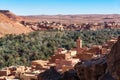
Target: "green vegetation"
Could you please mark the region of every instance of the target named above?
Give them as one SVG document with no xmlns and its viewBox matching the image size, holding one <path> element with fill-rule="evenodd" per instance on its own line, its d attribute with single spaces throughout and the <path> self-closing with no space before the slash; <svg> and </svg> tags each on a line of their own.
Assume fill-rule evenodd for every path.
<svg viewBox="0 0 120 80">
<path fill-rule="evenodd" d="M 70 49 L 76 47 L 76 39 L 80 36 L 83 41 L 83 45 L 89 47 L 91 43 L 92 44 L 102 44 L 112 37 L 116 37 L 120 35 L 120 29 L 103 29 L 105 30 L 91 31 L 90 30 L 84 31 L 39 31 L 33 32 L 27 35 L 23 34 L 19 35 L 7 35 L 3 38 L 0 38 L 0 66 L 1 68 L 6 66 L 15 65 L 26 65 L 28 66 L 32 60 L 41 59 L 47 59 L 51 56 L 52 56 L 54 51 L 59 47 L 64 47 L 62 48 Z"/>
</svg>

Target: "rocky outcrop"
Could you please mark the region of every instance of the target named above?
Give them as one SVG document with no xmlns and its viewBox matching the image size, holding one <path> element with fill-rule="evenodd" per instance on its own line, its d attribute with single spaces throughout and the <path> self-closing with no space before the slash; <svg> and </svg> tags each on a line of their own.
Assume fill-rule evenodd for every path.
<svg viewBox="0 0 120 80">
<path fill-rule="evenodd" d="M 38 76 L 38 80 L 60 80 L 61 76 L 59 72 L 58 73 L 54 67 L 51 67 L 51 68 L 42 73 L 41 72 Z"/>
<path fill-rule="evenodd" d="M 109 73 L 105 73 L 104 75 L 99 78 L 99 80 L 117 80 L 113 78 Z"/>
<path fill-rule="evenodd" d="M 75 65 L 75 69 L 77 72 L 78 77 L 79 75 L 80 80 L 98 80 L 105 72 L 107 67 L 106 60 L 106 56 L 102 57 L 97 59 L 85 61 L 79 62 L 79 63 Z"/>
<path fill-rule="evenodd" d="M 112 77 L 118 80 L 120 80 L 120 37 L 119 35 L 118 40 L 113 46 L 108 56 L 107 61 L 108 67 L 108 71 L 110 74 L 111 76 L 112 74 Z"/>
<path fill-rule="evenodd" d="M 76 71 L 72 69 L 68 71 L 67 71 L 62 74 L 61 80 L 80 80 L 77 75 Z"/>
</svg>

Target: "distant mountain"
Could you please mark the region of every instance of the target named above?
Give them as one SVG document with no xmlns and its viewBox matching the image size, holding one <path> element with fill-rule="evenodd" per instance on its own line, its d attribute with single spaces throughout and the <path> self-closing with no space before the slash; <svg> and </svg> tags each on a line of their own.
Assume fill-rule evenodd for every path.
<svg viewBox="0 0 120 80">
<path fill-rule="evenodd" d="M 26 16 L 22 16 L 25 20 L 32 21 L 51 21 L 52 23 L 52 21 L 66 23 L 72 24 L 71 23 L 73 24 L 74 23 L 89 23 L 89 22 L 93 23 L 97 22 L 95 23 L 100 22 L 108 22 L 112 21 L 116 22 L 120 22 L 120 14 L 88 14 L 84 15 L 36 15 Z"/>
<path fill-rule="evenodd" d="M 33 30 L 29 29 L 31 28 L 28 28 L 18 22 L 22 19 L 22 18 L 18 16 L 17 16 L 9 11 L 7 10 L 0 10 L 0 37 L 1 37 L 7 34 L 16 34 L 27 33 Z"/>
</svg>

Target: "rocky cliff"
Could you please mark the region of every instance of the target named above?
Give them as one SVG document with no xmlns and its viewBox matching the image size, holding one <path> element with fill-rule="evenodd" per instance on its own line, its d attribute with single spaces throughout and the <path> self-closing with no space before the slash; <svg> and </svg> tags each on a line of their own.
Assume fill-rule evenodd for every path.
<svg viewBox="0 0 120 80">
<path fill-rule="evenodd" d="M 98 59 L 90 60 L 79 62 L 79 63 L 75 65 L 75 69 L 77 72 L 78 77 L 79 75 L 80 80 L 98 80 L 105 72 L 107 67 L 106 60 L 106 56 L 99 58 Z"/>
<path fill-rule="evenodd" d="M 111 76 L 112 74 L 112 77 L 118 80 L 120 80 L 120 37 L 119 35 L 118 40 L 113 46 L 110 52 L 110 54 L 109 54 L 107 59 L 108 71 L 110 74 Z"/>
</svg>

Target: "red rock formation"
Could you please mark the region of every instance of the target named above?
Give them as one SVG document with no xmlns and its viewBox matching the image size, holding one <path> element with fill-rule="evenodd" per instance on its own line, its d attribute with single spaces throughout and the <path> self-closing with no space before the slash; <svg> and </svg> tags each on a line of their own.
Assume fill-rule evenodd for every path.
<svg viewBox="0 0 120 80">
<path fill-rule="evenodd" d="M 102 57 L 98 59 L 85 61 L 79 62 L 79 63 L 75 65 L 75 69 L 80 79 L 81 80 L 98 80 L 99 78 L 100 77 L 104 74 L 107 67 L 106 60 L 106 56 L 104 57 Z"/>
<path fill-rule="evenodd" d="M 120 80 L 120 37 L 119 35 L 118 40 L 113 46 L 109 54 L 107 59 L 108 71 L 112 76 L 113 77 L 118 80 Z"/>
</svg>

